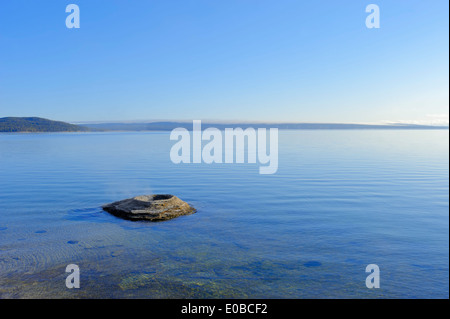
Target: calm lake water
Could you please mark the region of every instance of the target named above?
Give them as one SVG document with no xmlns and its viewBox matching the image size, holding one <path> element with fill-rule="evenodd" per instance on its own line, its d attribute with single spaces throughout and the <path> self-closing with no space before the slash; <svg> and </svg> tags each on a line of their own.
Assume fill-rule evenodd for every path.
<svg viewBox="0 0 450 319">
<path fill-rule="evenodd" d="M 279 131 L 279 169 L 275 175 L 260 175 L 256 164 L 172 164 L 169 155 L 171 145 L 168 132 L 33 134 L 0 134 L 0 298 L 381 298 L 449 298 L 449 132 L 445 130 L 423 131 L 363 131 Z M 195 214 L 160 223 L 132 222 L 113 217 L 101 209 L 102 204 L 138 195 L 153 193 L 171 193 L 190 203 L 199 211 Z M 367 264 L 377 264 L 381 271 L 381 289 L 368 289 L 365 284 Z M 81 272 L 81 289 L 67 289 L 65 267 L 77 263 Z"/>
</svg>

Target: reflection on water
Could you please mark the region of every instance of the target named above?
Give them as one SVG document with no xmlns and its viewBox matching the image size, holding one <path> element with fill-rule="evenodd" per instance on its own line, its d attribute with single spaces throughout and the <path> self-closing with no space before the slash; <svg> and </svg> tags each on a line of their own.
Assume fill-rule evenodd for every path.
<svg viewBox="0 0 450 319">
<path fill-rule="evenodd" d="M 250 164 L 197 164 L 177 165 L 170 162 L 169 153 L 172 144 L 167 133 L 11 134 L 0 134 L 0 298 L 309 298 L 448 297 L 448 131 L 280 131 L 279 169 L 276 175 L 259 175 L 257 166 Z M 132 222 L 119 219 L 101 210 L 102 204 L 129 197 L 148 193 L 172 193 L 196 207 L 198 213 L 161 223 Z M 380 266 L 381 272 L 381 289 L 365 288 L 365 266 L 374 263 Z M 65 267 L 72 263 L 79 265 L 81 272 L 81 289 L 65 288 Z"/>
</svg>

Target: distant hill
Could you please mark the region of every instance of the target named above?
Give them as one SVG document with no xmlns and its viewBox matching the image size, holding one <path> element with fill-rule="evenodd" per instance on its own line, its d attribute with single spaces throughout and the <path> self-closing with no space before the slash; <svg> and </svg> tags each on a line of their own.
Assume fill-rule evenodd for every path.
<svg viewBox="0 0 450 319">
<path fill-rule="evenodd" d="M 42 118 L 36 117 L 5 117 L 0 119 L 0 132 L 76 132 L 89 131 L 90 129 L 86 127 L 67 123 L 58 121 L 54 121 Z"/>
<path fill-rule="evenodd" d="M 117 123 L 94 123 L 78 125 L 36 117 L 6 117 L 0 119 L 0 132 L 79 132 L 92 131 L 96 132 L 105 131 L 169 131 L 180 127 L 188 130 L 192 130 L 192 122 L 167 122 Z M 370 129 L 374 130 L 381 129 L 399 130 L 410 129 L 418 130 L 425 129 L 449 129 L 449 126 L 407 125 L 402 124 L 382 125 L 326 123 L 227 123 L 220 123 L 202 122 L 202 130 L 211 127 L 220 129 L 241 127 L 243 129 L 251 127 L 256 128 L 277 128 L 281 130 L 312 130 L 316 129 L 327 130 L 353 130 Z"/>
</svg>

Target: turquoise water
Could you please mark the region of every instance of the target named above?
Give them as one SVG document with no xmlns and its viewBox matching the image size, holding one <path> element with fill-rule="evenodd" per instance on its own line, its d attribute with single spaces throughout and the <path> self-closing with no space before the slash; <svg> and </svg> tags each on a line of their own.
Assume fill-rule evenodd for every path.
<svg viewBox="0 0 450 319">
<path fill-rule="evenodd" d="M 448 131 L 338 131 L 279 131 L 279 169 L 275 175 L 258 175 L 259 164 L 173 164 L 168 156 L 173 143 L 166 132 L 35 134 L 0 134 L 0 298 L 449 298 L 449 179 Z M 101 204 L 138 195 L 153 193 L 171 193 L 190 203 L 199 211 L 195 214 L 160 223 L 131 222 L 118 219 L 101 210 Z M 65 267 L 73 262 L 81 268 L 81 289 L 67 289 Z M 378 264 L 381 272 L 381 289 L 368 289 L 365 285 L 367 264 Z"/>
</svg>

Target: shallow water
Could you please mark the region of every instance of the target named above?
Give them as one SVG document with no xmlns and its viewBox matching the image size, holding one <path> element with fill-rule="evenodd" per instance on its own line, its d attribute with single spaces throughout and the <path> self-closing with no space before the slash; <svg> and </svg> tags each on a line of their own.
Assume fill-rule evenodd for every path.
<svg viewBox="0 0 450 319">
<path fill-rule="evenodd" d="M 449 278 L 449 179 L 448 131 L 322 131 L 279 131 L 279 169 L 275 175 L 259 175 L 256 164 L 173 164 L 168 156 L 173 143 L 166 132 L 124 133 L 0 134 L 0 298 L 343 298 L 448 298 Z M 195 214 L 160 223 L 132 222 L 113 217 L 101 209 L 102 204 L 138 195 L 153 193 L 171 193 L 190 203 L 199 211 Z M 377 264 L 381 271 L 381 289 L 368 289 L 365 285 L 367 264 Z M 65 267 L 77 263 L 81 272 L 81 289 L 67 289 Z"/>
</svg>

